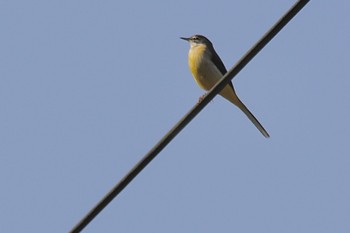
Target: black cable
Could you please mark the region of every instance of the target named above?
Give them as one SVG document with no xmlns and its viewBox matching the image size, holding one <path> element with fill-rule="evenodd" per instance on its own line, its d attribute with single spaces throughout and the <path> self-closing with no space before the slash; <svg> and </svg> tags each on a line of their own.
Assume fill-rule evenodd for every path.
<svg viewBox="0 0 350 233">
<path fill-rule="evenodd" d="M 254 45 L 223 77 L 208 93 L 199 104 L 195 105 L 160 141 L 123 177 L 100 201 L 94 208 L 90 210 L 87 214 L 70 232 L 75 233 L 79 232 L 85 228 L 114 198 L 139 174 L 176 135 L 200 112 L 233 78 L 233 77 L 239 73 L 266 44 L 270 42 L 273 37 L 307 4 L 310 0 L 300 0 L 292 6 L 286 14 Z"/>
</svg>

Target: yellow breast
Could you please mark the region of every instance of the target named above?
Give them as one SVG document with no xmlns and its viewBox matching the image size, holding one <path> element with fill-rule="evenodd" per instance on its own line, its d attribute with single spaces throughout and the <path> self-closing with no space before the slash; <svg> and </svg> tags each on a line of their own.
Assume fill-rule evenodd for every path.
<svg viewBox="0 0 350 233">
<path fill-rule="evenodd" d="M 188 58 L 189 67 L 192 74 L 196 82 L 199 86 L 205 90 L 211 89 L 218 81 L 222 77 L 221 73 L 211 60 L 211 56 L 210 52 L 204 44 L 194 45 L 189 51 Z"/>
</svg>

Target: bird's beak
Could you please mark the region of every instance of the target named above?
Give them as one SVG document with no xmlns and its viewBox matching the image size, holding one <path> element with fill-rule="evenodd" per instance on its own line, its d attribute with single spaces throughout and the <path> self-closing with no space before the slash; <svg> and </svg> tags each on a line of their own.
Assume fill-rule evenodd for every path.
<svg viewBox="0 0 350 233">
<path fill-rule="evenodd" d="M 179 38 L 187 41 L 191 40 L 190 39 L 190 38 L 181 37 Z"/>
</svg>

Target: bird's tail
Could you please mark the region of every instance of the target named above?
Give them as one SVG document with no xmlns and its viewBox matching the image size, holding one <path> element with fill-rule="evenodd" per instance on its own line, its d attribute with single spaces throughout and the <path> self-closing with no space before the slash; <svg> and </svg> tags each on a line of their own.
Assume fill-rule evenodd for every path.
<svg viewBox="0 0 350 233">
<path fill-rule="evenodd" d="M 236 94 L 235 92 L 232 84 L 228 84 L 220 93 L 220 95 L 221 95 L 239 108 L 241 109 L 250 120 L 263 135 L 264 137 L 268 138 L 270 137 L 266 130 L 263 127 L 250 111 L 248 109 L 240 100 Z"/>
<path fill-rule="evenodd" d="M 270 137 L 268 133 L 260 123 L 255 117 L 243 103 L 238 99 L 239 100 L 235 103 L 234 104 L 242 110 L 249 119 L 263 135 L 264 137 L 268 138 Z"/>
</svg>

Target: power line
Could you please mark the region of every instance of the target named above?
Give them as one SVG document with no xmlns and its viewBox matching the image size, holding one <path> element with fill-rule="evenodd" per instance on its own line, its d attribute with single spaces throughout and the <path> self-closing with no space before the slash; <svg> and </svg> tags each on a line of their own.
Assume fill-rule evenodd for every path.
<svg viewBox="0 0 350 233">
<path fill-rule="evenodd" d="M 234 78 L 259 52 L 265 45 L 269 43 L 276 34 L 309 2 L 309 0 L 300 0 L 293 5 L 267 33 L 241 58 L 206 95 L 201 102 L 197 104 L 161 139 L 138 163 L 114 186 L 86 215 L 70 232 L 73 233 L 77 233 L 83 230 L 106 206 L 130 183 L 167 145 L 203 108 Z"/>
</svg>

